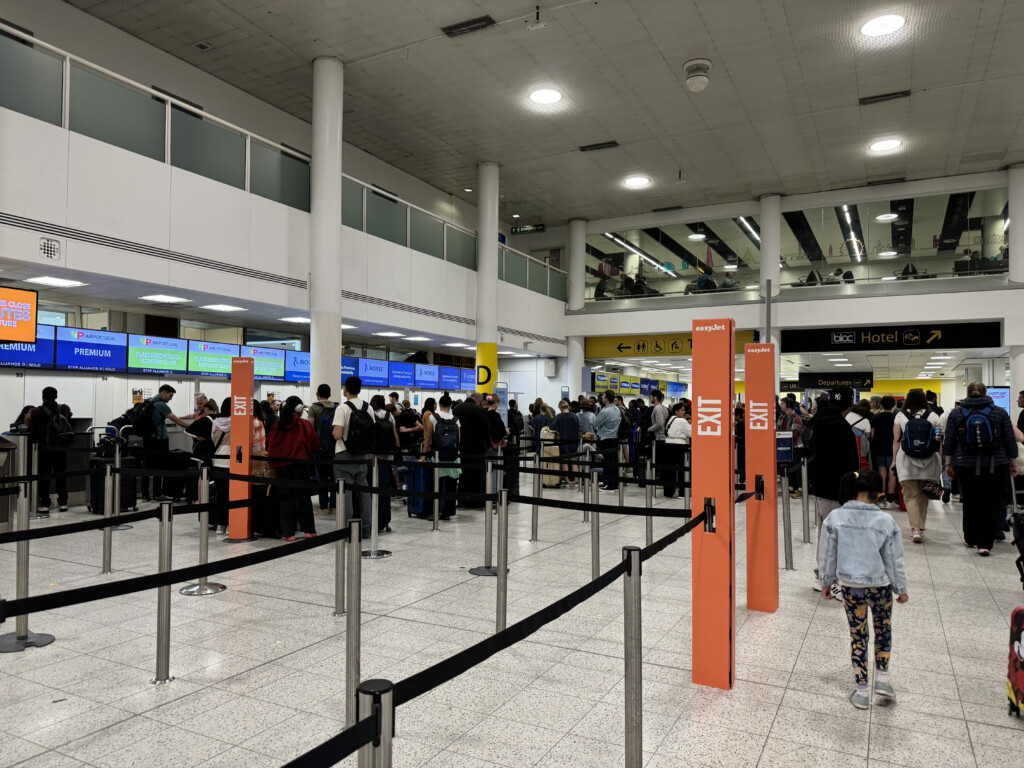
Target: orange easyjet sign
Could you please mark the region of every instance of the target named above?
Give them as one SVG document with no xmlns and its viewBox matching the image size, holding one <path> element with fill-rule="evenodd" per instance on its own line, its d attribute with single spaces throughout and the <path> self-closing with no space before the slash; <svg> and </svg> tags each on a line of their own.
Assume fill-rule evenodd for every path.
<svg viewBox="0 0 1024 768">
<path fill-rule="evenodd" d="M 231 361 L 231 442 L 229 468 L 230 474 L 250 475 L 253 429 L 254 359 L 250 357 L 233 357 Z M 253 538 L 252 511 L 250 507 L 240 507 L 229 510 L 229 540 L 242 541 Z M 233 502 L 251 499 L 251 486 L 247 481 L 230 480 L 229 485 L 229 498 Z"/>
<path fill-rule="evenodd" d="M 778 526 L 775 422 L 775 344 L 746 344 L 745 349 L 745 459 L 747 491 L 757 494 L 746 501 L 747 579 L 747 603 L 750 610 L 773 612 L 779 608 Z"/>
<path fill-rule="evenodd" d="M 7 288 L 0 288 L 0 342 L 18 342 L 35 343 L 37 334 L 37 308 L 38 300 L 36 291 Z"/>
</svg>

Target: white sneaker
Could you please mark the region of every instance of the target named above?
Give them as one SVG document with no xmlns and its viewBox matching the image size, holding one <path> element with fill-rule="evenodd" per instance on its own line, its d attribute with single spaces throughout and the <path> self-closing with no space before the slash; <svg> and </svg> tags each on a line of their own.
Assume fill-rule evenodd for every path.
<svg viewBox="0 0 1024 768">
<path fill-rule="evenodd" d="M 919 529 L 913 528 L 912 531 L 912 541 L 915 543 L 920 543 L 924 540 L 921 532 Z"/>
<path fill-rule="evenodd" d="M 837 584 L 833 584 L 831 587 L 831 593 L 834 599 L 841 602 L 843 601 L 842 588 Z"/>
<path fill-rule="evenodd" d="M 817 572 L 815 572 L 814 576 L 813 587 L 814 591 L 819 593 L 822 591 L 823 585 Z"/>
<path fill-rule="evenodd" d="M 889 503 L 884 499 L 880 499 L 877 503 L 878 509 L 885 510 L 889 509 Z"/>
<path fill-rule="evenodd" d="M 227 532 L 227 526 L 217 526 L 216 530 L 216 534 L 220 535 L 228 533 Z"/>
</svg>

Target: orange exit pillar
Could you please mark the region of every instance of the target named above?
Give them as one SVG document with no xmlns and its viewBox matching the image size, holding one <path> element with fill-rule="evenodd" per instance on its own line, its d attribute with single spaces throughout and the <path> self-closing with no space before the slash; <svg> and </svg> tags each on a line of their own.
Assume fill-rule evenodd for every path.
<svg viewBox="0 0 1024 768">
<path fill-rule="evenodd" d="M 779 608 L 778 520 L 775 424 L 775 344 L 746 344 L 745 349 L 745 391 L 746 395 L 745 430 L 746 490 L 757 494 L 746 501 L 746 520 L 747 607 L 751 610 L 774 612 Z"/>
<path fill-rule="evenodd" d="M 694 320 L 692 339 L 693 362 L 692 485 L 691 493 L 693 514 L 698 515 L 706 509 L 713 509 L 714 532 L 698 526 L 692 533 L 692 642 L 693 648 L 692 679 L 694 683 L 722 689 L 732 689 L 735 671 L 735 559 L 734 374 L 735 323 L 732 319 Z"/>
<path fill-rule="evenodd" d="M 230 474 L 249 475 L 251 468 L 252 432 L 254 385 L 254 359 L 249 357 L 233 357 L 232 362 L 231 385 L 231 442 L 229 468 Z M 229 541 L 235 542 L 253 540 L 252 511 L 249 507 L 231 508 L 229 515 Z M 251 483 L 231 479 L 229 495 L 232 502 L 251 499 Z"/>
</svg>

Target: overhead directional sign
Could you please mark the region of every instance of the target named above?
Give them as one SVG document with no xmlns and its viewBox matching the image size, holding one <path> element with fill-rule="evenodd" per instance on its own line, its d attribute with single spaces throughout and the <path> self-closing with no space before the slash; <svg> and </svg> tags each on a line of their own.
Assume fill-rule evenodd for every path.
<svg viewBox="0 0 1024 768">
<path fill-rule="evenodd" d="M 514 235 L 545 232 L 546 228 L 546 224 L 528 224 L 524 225 L 513 225 L 510 232 Z"/>
<path fill-rule="evenodd" d="M 781 331 L 781 353 L 905 350 L 929 350 L 975 348 L 997 348 L 1002 346 L 1002 323 L 998 321 L 956 323 L 924 323 L 897 325 L 795 329 Z"/>
<path fill-rule="evenodd" d="M 871 389 L 873 385 L 873 376 L 872 372 L 836 373 L 826 373 L 800 372 L 799 377 L 799 386 L 804 389 L 830 389 L 842 386 L 848 386 L 854 389 L 861 390 Z"/>
<path fill-rule="evenodd" d="M 692 334 L 687 332 L 658 334 L 643 334 L 626 336 L 586 337 L 585 354 L 587 358 L 628 357 L 648 357 L 692 355 Z M 757 331 L 736 331 L 735 342 L 737 346 L 757 342 Z"/>
</svg>

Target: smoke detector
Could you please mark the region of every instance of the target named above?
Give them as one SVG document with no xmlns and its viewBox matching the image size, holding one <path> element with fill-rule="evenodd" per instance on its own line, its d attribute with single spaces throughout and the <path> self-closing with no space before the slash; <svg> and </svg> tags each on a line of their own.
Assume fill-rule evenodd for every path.
<svg viewBox="0 0 1024 768">
<path fill-rule="evenodd" d="M 699 93 L 706 89 L 710 79 L 709 72 L 712 63 L 709 59 L 700 58 L 687 61 L 683 66 L 685 77 L 685 85 L 688 91 L 695 93 Z"/>
</svg>

